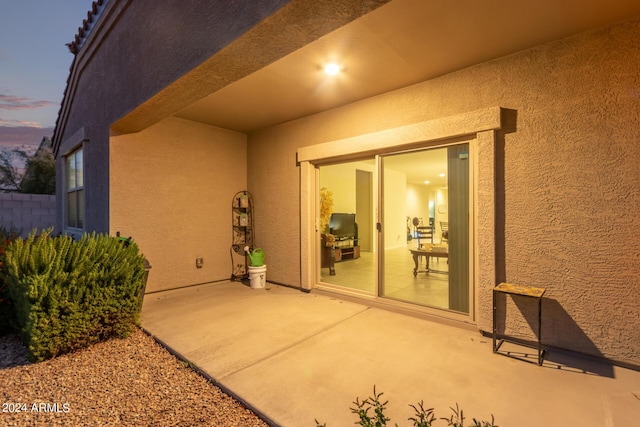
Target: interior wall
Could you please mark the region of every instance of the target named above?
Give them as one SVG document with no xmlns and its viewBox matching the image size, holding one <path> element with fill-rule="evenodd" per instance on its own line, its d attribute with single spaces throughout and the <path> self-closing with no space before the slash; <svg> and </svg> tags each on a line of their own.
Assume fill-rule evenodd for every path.
<svg viewBox="0 0 640 427">
<path fill-rule="evenodd" d="M 375 247 L 374 236 L 376 235 L 375 231 L 374 214 L 374 181 L 373 183 L 374 174 L 370 171 L 358 169 L 356 171 L 356 216 L 358 228 L 358 243 L 361 252 L 374 252 Z"/>
<path fill-rule="evenodd" d="M 438 205 L 448 206 L 448 191 L 441 189 L 437 189 L 431 186 L 416 184 L 408 184 L 407 189 L 407 216 L 410 216 L 409 225 L 412 233 L 414 229 L 412 221 L 414 217 L 422 218 L 423 224 L 426 227 L 429 223 L 430 214 L 429 209 L 429 202 L 431 201 L 435 204 L 434 229 L 434 243 L 439 243 L 441 240 L 441 221 L 448 222 L 448 217 L 446 212 L 442 213 L 438 212 Z"/>
<path fill-rule="evenodd" d="M 449 218 L 448 215 L 449 209 L 448 190 L 440 189 L 435 191 L 435 234 L 440 242 L 442 235 L 442 227 L 441 222 L 448 222 Z"/>
<path fill-rule="evenodd" d="M 384 230 L 385 248 L 392 248 L 406 246 L 406 198 L 407 190 L 406 175 L 390 169 L 386 169 L 385 174 L 385 226 Z M 355 185 L 356 169 L 373 171 L 373 166 L 367 163 L 359 162 L 349 162 L 322 167 L 320 177 L 320 188 L 325 187 L 333 191 L 334 212 L 352 213 L 356 211 Z"/>
<path fill-rule="evenodd" d="M 435 194 L 427 185 L 409 184 L 407 186 L 407 207 L 406 214 L 409 218 L 409 224 L 412 233 L 414 230 L 413 217 L 422 218 L 422 225 L 428 226 L 429 222 L 429 200 L 431 199 L 435 201 Z"/>
<path fill-rule="evenodd" d="M 322 167 L 320 175 L 320 188 L 326 188 L 332 192 L 333 196 L 333 212 L 338 213 L 356 213 L 356 168 L 354 163 L 341 163 Z"/>
<path fill-rule="evenodd" d="M 246 189 L 246 135 L 176 118 L 169 118 L 141 132 L 111 138 L 110 232 L 113 236 L 119 230 L 123 236 L 131 236 L 152 265 L 147 285 L 147 292 L 162 290 L 231 278 L 230 248 L 232 239 L 231 204 L 235 193 Z M 197 268 L 195 260 L 201 257 L 204 262 L 202 268 Z"/>
<path fill-rule="evenodd" d="M 406 210 L 407 179 L 405 173 L 384 167 L 384 184 L 383 199 L 384 217 L 383 222 L 384 248 L 389 249 L 401 247 L 405 247 L 407 243 L 406 238 Z"/>
<path fill-rule="evenodd" d="M 299 257 L 300 229 L 293 219 L 282 229 L 282 218 L 295 218 L 300 211 L 299 180 L 295 159 L 297 148 L 500 105 L 516 112 L 517 119 L 496 148 L 496 170 L 478 170 L 479 175 L 497 173 L 496 215 L 505 238 L 495 243 L 505 255 L 497 258 L 497 280 L 547 288 L 544 304 L 543 337 L 545 344 L 624 361 L 640 364 L 639 294 L 640 238 L 628 230 L 640 229 L 640 182 L 638 141 L 640 137 L 640 75 L 637 71 L 640 60 L 640 20 L 636 19 L 545 45 L 360 102 L 254 133 L 249 137 L 248 186 L 265 205 L 258 215 L 258 233 L 266 239 L 275 269 L 268 274 L 290 284 L 298 285 L 299 264 L 287 261 Z M 478 290 L 478 324 L 481 329 L 491 331 L 491 289 L 496 283 L 484 283 Z M 530 338 L 530 318 L 524 303 L 511 309 L 508 321 L 515 333 Z"/>
<path fill-rule="evenodd" d="M 357 201 L 357 170 L 373 173 L 374 169 L 373 161 L 370 162 L 349 162 L 322 166 L 319 181 L 320 188 L 326 188 L 332 192 L 333 198 L 333 212 L 340 213 L 356 213 L 356 220 L 358 224 L 360 233 L 362 233 L 363 224 L 367 222 L 358 216 Z M 375 209 L 372 205 L 368 209 Z M 372 236 L 372 229 L 368 232 Z"/>
</svg>

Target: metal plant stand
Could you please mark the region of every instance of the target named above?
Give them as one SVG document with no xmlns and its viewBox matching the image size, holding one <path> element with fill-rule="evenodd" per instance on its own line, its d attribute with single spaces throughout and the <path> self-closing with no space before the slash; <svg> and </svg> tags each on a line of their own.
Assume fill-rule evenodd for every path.
<svg viewBox="0 0 640 427">
<path fill-rule="evenodd" d="M 254 248 L 255 235 L 254 231 L 253 208 L 253 202 L 251 194 L 247 191 L 237 192 L 232 201 L 232 244 L 230 252 L 231 253 L 232 269 L 231 280 L 240 280 L 249 278 L 247 266 L 247 253 L 244 251 L 246 246 L 251 252 Z"/>
<path fill-rule="evenodd" d="M 499 338 L 497 332 L 497 326 L 496 322 L 497 316 L 497 306 L 496 299 L 497 293 L 502 293 L 512 295 L 517 295 L 538 300 L 537 301 L 538 307 L 538 337 L 537 341 L 538 365 L 542 365 L 545 351 L 542 347 L 541 341 L 542 305 L 542 297 L 546 290 L 543 288 L 532 287 L 505 283 L 501 283 L 493 289 L 493 352 L 497 353 L 504 341 L 510 341 L 507 337 L 503 336 Z M 532 346 L 528 347 L 537 348 Z"/>
</svg>

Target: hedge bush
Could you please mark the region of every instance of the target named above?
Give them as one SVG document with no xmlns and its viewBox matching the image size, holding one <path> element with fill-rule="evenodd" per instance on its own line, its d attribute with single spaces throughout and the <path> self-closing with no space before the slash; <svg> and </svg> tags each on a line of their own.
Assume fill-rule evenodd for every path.
<svg viewBox="0 0 640 427">
<path fill-rule="evenodd" d="M 8 290 L 1 276 L 0 277 L 0 336 L 10 332 L 16 327 L 14 307 L 9 295 Z M 0 269 L 2 267 L 7 246 L 14 240 L 18 238 L 20 233 L 17 229 L 10 227 L 0 226 Z"/>
<path fill-rule="evenodd" d="M 40 361 L 114 337 L 127 337 L 139 322 L 139 316 L 145 283 L 144 259 L 135 243 L 125 245 L 118 239 L 102 234 L 87 234 L 78 242 L 67 236 L 52 237 L 50 229 L 37 236 L 33 231 L 26 240 L 16 239 L 8 245 L 1 275 L 6 284 L 9 295 L 14 305 L 17 326 L 32 361 Z"/>
</svg>

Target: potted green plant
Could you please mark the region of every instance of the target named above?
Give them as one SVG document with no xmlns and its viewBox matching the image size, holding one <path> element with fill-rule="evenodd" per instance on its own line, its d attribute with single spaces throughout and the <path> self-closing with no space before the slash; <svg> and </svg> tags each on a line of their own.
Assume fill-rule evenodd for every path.
<svg viewBox="0 0 640 427">
<path fill-rule="evenodd" d="M 334 269 L 335 255 L 333 249 L 335 242 L 335 238 L 329 231 L 330 221 L 333 209 L 333 193 L 323 186 L 320 191 L 320 229 L 322 233 L 321 238 L 321 268 L 329 268 L 330 272 L 330 275 L 335 275 L 335 267 Z"/>
<path fill-rule="evenodd" d="M 327 234 L 328 228 L 330 221 L 333 209 L 333 193 L 329 190 L 323 186 L 320 191 L 320 229 L 323 233 Z"/>
</svg>

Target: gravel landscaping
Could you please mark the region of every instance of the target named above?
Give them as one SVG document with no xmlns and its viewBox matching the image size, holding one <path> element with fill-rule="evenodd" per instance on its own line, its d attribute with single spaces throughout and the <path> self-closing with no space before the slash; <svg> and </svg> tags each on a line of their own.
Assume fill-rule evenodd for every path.
<svg viewBox="0 0 640 427">
<path fill-rule="evenodd" d="M 114 339 L 71 354 L 64 355 L 38 364 L 30 364 L 26 358 L 26 351 L 15 336 L 0 336 L 0 426 L 236 426 L 247 427 L 268 425 L 252 412 L 172 355 L 141 330 L 136 330 L 128 339 Z"/>
</svg>

